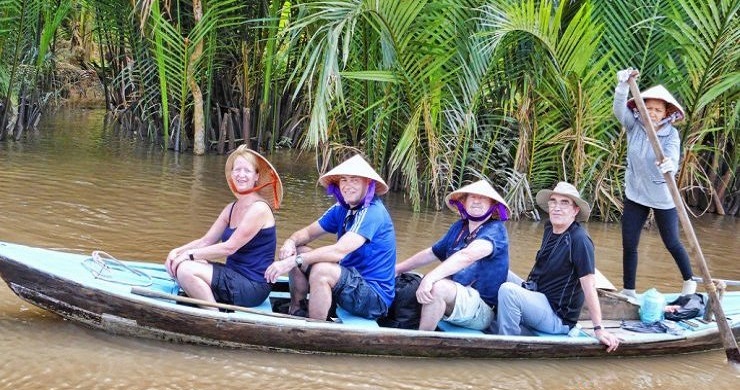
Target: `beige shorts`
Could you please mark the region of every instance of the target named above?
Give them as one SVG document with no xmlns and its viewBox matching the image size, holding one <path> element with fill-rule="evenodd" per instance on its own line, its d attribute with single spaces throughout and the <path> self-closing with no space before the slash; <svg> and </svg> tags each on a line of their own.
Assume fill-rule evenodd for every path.
<svg viewBox="0 0 740 390">
<path fill-rule="evenodd" d="M 481 299 L 478 291 L 471 287 L 467 287 L 455 282 L 456 290 L 456 294 L 455 305 L 451 314 L 447 317 L 443 317 L 444 320 L 454 325 L 472 329 L 481 330 L 488 328 L 492 321 L 494 316 L 493 310 Z"/>
</svg>

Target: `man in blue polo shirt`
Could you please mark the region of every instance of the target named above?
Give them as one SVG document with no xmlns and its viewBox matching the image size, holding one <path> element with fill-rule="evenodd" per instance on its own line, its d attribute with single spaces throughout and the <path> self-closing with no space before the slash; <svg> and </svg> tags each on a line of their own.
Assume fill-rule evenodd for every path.
<svg viewBox="0 0 740 390">
<path fill-rule="evenodd" d="M 390 216 L 378 195 L 385 194 L 388 190 L 387 184 L 360 155 L 355 155 L 321 177 L 319 181 L 338 201 L 316 221 L 291 234 L 279 251 L 280 260 L 273 263 L 265 272 L 265 279 L 274 283 L 280 274 L 289 273 L 291 295 L 290 314 L 302 314 L 302 304 L 310 291 L 307 314 L 310 318 L 326 320 L 333 299 L 341 307 L 355 315 L 370 319 L 375 319 L 386 314 L 395 294 L 394 268 L 396 261 L 395 231 Z M 312 249 L 306 245 L 327 233 L 337 234 L 337 243 Z"/>
</svg>

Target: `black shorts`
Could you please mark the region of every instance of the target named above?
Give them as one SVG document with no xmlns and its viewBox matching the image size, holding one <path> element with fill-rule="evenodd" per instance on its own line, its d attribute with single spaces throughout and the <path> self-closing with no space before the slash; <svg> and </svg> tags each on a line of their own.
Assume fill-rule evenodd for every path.
<svg viewBox="0 0 740 390">
<path fill-rule="evenodd" d="M 249 307 L 257 306 L 266 300 L 271 290 L 270 284 L 266 282 L 259 282 L 251 280 L 245 277 L 232 269 L 226 267 L 220 263 L 212 263 L 213 269 L 211 288 L 217 302 Z"/>
<path fill-rule="evenodd" d="M 370 319 L 376 319 L 387 313 L 387 306 L 380 296 L 360 274 L 355 268 L 347 268 L 340 265 L 341 271 L 340 278 L 334 287 L 332 291 L 335 302 L 344 309 L 355 315 Z"/>
</svg>

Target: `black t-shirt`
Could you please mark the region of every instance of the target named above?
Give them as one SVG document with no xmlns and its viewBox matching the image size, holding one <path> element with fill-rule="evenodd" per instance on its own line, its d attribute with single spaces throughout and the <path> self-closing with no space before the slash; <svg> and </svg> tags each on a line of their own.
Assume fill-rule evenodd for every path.
<svg viewBox="0 0 740 390">
<path fill-rule="evenodd" d="M 585 297 L 578 278 L 595 273 L 594 250 L 593 243 L 585 230 L 576 221 L 562 234 L 553 234 L 551 223 L 547 221 L 540 250 L 538 251 L 535 264 L 527 280 L 536 281 L 537 291 L 545 294 L 553 311 L 567 324 L 571 326 L 577 322 Z"/>
</svg>

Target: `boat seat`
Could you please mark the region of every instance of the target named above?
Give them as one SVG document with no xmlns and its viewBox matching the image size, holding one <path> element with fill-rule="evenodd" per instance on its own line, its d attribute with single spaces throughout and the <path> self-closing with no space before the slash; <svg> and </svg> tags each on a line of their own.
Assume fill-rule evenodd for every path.
<svg viewBox="0 0 740 390">
<path fill-rule="evenodd" d="M 455 333 L 474 334 L 484 334 L 483 331 L 462 327 L 455 325 L 443 320 L 438 323 L 437 327 L 441 330 L 445 332 Z"/>
<path fill-rule="evenodd" d="M 164 293 L 177 295 L 181 290 L 180 286 L 173 280 L 166 280 L 163 278 L 152 278 L 152 284 L 148 286 L 141 286 L 148 289 L 153 290 L 159 291 Z"/>
<path fill-rule="evenodd" d="M 272 291 L 269 296 L 272 298 L 286 299 L 290 299 L 290 293 L 286 291 L 285 292 L 277 291 Z"/>
<path fill-rule="evenodd" d="M 272 305 L 270 301 L 269 297 L 259 305 L 250 308 L 253 309 L 268 312 L 272 312 Z"/>
<path fill-rule="evenodd" d="M 367 328 L 375 328 L 379 327 L 376 321 L 357 316 L 338 306 L 336 308 L 336 314 L 343 324 L 345 324 Z M 270 298 L 277 298 L 290 299 L 290 292 L 276 292 L 274 291 L 270 293 L 270 297 L 257 308 L 261 310 L 265 309 L 271 311 Z"/>
<path fill-rule="evenodd" d="M 338 306 L 336 308 L 336 314 L 343 324 L 362 327 L 367 328 L 378 328 L 379 326 L 376 321 L 357 316 Z"/>
</svg>

